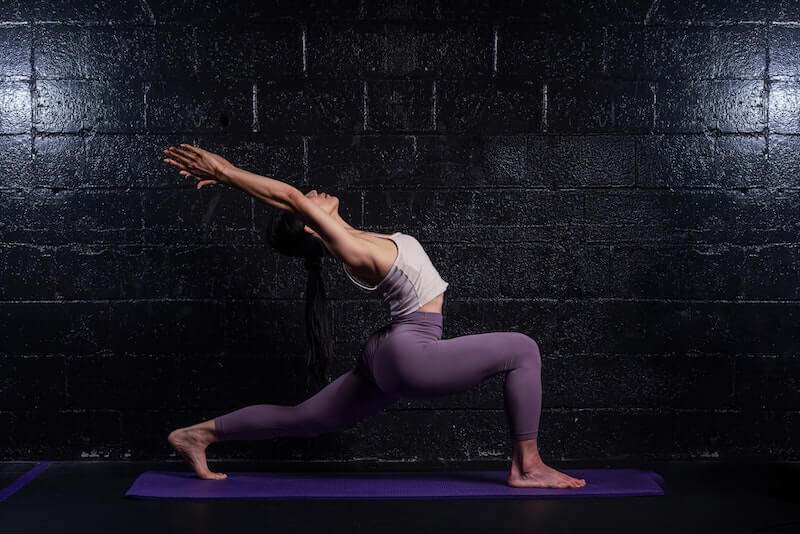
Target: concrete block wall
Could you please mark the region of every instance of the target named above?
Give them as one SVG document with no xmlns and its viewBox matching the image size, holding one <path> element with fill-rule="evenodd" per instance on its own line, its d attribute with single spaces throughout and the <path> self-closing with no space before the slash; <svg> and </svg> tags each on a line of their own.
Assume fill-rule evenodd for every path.
<svg viewBox="0 0 800 534">
<path fill-rule="evenodd" d="M 197 0 L 135 0 L 108 2 L 6 0 L 0 7 L 0 420 L 0 460 L 168 458 L 167 432 L 256 403 L 293 404 L 304 400 L 304 270 L 300 261 L 274 254 L 263 238 L 275 210 L 228 186 L 198 190 L 161 161 L 163 147 L 184 142 L 202 146 L 253 172 L 339 195 L 342 216 L 357 227 L 378 232 L 402 231 L 417 236 L 448 283 L 443 337 L 507 330 L 530 334 L 542 350 L 544 395 L 539 447 L 547 458 L 797 458 L 800 439 L 800 247 L 800 82 L 800 3 L 770 1 L 464 1 L 209 2 Z M 460 395 L 399 403 L 345 431 L 314 438 L 214 444 L 208 457 L 319 461 L 430 461 L 507 459 L 510 452 L 503 403 L 502 374 Z M 324 267 L 337 355 L 332 378 L 350 369 L 370 333 L 387 322 L 389 312 L 346 280 L 339 264 L 327 261 Z"/>
</svg>

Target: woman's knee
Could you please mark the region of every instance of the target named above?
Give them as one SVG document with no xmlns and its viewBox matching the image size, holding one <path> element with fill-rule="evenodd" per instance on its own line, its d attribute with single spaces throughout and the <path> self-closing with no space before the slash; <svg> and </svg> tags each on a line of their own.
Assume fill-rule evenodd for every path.
<svg viewBox="0 0 800 534">
<path fill-rule="evenodd" d="M 514 353 L 520 358 L 520 366 L 530 366 L 541 367 L 541 356 L 538 344 L 532 337 L 520 332 L 512 332 L 512 341 Z"/>
</svg>

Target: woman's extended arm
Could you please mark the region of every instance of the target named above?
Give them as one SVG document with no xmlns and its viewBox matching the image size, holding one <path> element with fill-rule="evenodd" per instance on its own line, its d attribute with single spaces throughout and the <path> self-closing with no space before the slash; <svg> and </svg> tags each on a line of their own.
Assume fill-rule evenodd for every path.
<svg viewBox="0 0 800 534">
<path fill-rule="evenodd" d="M 233 166 L 224 170 L 222 178 L 224 182 L 234 186 L 244 191 L 265 203 L 287 211 L 294 212 L 294 208 L 290 201 L 290 193 L 297 192 L 302 195 L 298 189 L 291 185 L 284 182 L 263 176 Z"/>
<path fill-rule="evenodd" d="M 289 201 L 290 193 L 299 192 L 297 188 L 281 181 L 266 177 L 238 168 L 227 160 L 216 154 L 188 144 L 181 144 L 179 148 L 172 146 L 163 152 L 171 157 L 163 160 L 167 163 L 180 169 L 183 176 L 196 178 L 200 180 L 197 184 L 198 189 L 208 184 L 220 182 L 237 187 L 265 203 L 287 211 L 294 212 L 293 206 Z"/>
<path fill-rule="evenodd" d="M 163 151 L 170 157 L 165 162 L 180 169 L 180 174 L 198 179 L 197 188 L 206 184 L 219 182 L 235 186 L 257 198 L 263 202 L 294 214 L 319 236 L 334 256 L 351 265 L 361 265 L 370 259 L 369 252 L 366 248 L 365 241 L 356 237 L 350 232 L 354 230 L 337 215 L 330 214 L 296 188 L 286 183 L 239 169 L 221 156 L 187 144 L 181 144 L 181 148 L 171 147 Z"/>
</svg>

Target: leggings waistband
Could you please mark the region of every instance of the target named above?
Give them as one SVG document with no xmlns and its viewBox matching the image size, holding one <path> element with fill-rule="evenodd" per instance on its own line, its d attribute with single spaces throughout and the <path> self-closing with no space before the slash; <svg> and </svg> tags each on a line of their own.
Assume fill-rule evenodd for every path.
<svg viewBox="0 0 800 534">
<path fill-rule="evenodd" d="M 417 324 L 421 323 L 442 326 L 443 322 L 443 314 L 436 312 L 427 312 L 418 310 L 402 316 L 392 318 L 391 324 L 403 324 L 410 323 Z"/>
</svg>

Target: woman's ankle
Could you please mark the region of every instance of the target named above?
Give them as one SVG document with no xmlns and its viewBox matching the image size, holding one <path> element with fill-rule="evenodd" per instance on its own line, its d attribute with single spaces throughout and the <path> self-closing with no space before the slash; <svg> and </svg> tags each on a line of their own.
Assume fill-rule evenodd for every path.
<svg viewBox="0 0 800 534">
<path fill-rule="evenodd" d="M 517 440 L 513 442 L 512 453 L 512 463 L 522 472 L 530 471 L 545 466 L 538 450 L 538 443 L 536 438 L 525 440 Z"/>
</svg>

